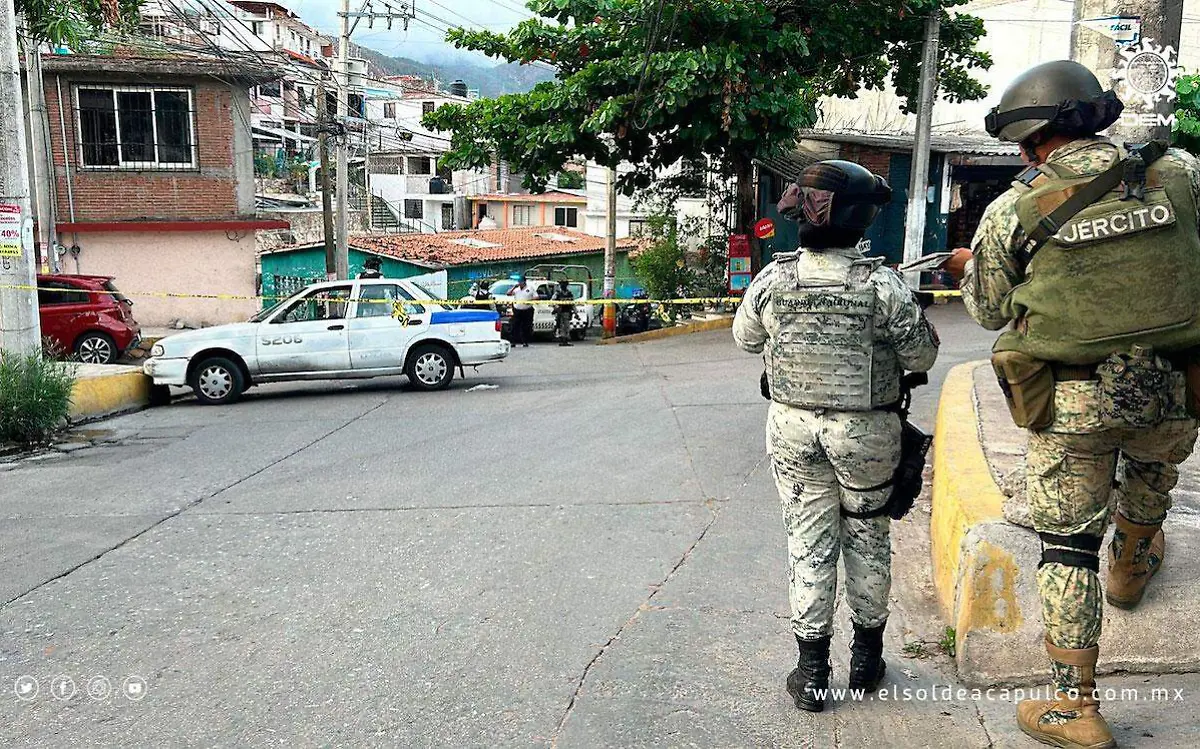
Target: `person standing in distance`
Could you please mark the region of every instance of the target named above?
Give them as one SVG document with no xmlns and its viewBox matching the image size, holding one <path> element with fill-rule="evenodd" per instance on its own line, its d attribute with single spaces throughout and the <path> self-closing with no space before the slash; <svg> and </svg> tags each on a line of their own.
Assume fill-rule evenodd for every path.
<svg viewBox="0 0 1200 749">
<path fill-rule="evenodd" d="M 785 682 L 798 708 L 821 712 L 831 670 L 829 659 L 839 553 L 846 567 L 846 596 L 853 625 L 849 686 L 873 691 L 884 677 L 883 642 L 891 580 L 889 503 L 893 476 L 901 460 L 901 377 L 904 370 L 926 372 L 936 359 L 940 341 L 903 277 L 864 253 L 863 235 L 892 193 L 884 180 L 858 164 L 834 159 L 807 167 L 780 203 L 780 212 L 799 221 L 800 250 L 776 255 L 748 287 L 734 321 L 733 336 L 740 349 L 764 354 L 769 398 L 767 443 L 788 537 L 790 595 L 793 631 L 799 650 L 798 663 Z"/>
<path fill-rule="evenodd" d="M 562 278 L 555 290 L 551 299 L 556 302 L 554 306 L 555 322 L 555 334 L 560 346 L 570 346 L 571 323 L 575 315 L 574 294 L 570 291 L 568 279 Z"/>
<path fill-rule="evenodd" d="M 529 346 L 533 331 L 534 308 L 531 303 L 536 297 L 536 291 L 528 286 L 526 278 L 523 274 L 519 280 L 518 285 L 510 292 L 514 299 L 512 324 L 513 330 L 514 345 Z"/>
<path fill-rule="evenodd" d="M 1157 142 L 1127 150 L 1098 135 L 1118 119 L 1124 105 L 1085 67 L 1069 60 L 1035 65 L 1012 82 L 986 120 L 989 134 L 1019 145 L 1029 168 L 987 208 L 969 250 L 957 250 L 945 267 L 960 283 L 967 312 L 982 326 L 993 331 L 1009 326 L 993 347 L 993 363 L 1017 425 L 1029 429 L 1026 480 L 1031 519 L 1044 547 L 1036 575 L 1055 699 L 1022 701 L 1016 708 L 1020 730 L 1049 746 L 1103 749 L 1117 745 L 1096 699 L 1095 678 L 1102 614 L 1099 555 L 1108 522 L 1110 493 L 1117 491 L 1115 530 L 1108 548 L 1107 601 L 1120 608 L 1135 608 L 1164 559 L 1165 539 L 1161 529 L 1178 476 L 1178 465 L 1193 452 L 1198 426 L 1189 415 L 1187 379 L 1194 348 L 1200 343 L 1200 239 L 1197 234 L 1200 199 L 1200 166 L 1192 155 Z"/>
</svg>

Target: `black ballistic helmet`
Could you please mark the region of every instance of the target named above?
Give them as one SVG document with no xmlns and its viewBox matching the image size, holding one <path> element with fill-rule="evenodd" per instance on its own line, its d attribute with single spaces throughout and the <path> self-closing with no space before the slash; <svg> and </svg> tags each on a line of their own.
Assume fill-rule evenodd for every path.
<svg viewBox="0 0 1200 749">
<path fill-rule="evenodd" d="M 1104 91 L 1095 75 L 1082 64 L 1067 59 L 1040 64 L 1029 69 L 1013 80 L 1003 94 L 1000 103 L 989 112 L 985 120 L 985 128 L 990 135 L 1004 141 L 1019 143 L 1046 129 L 1070 135 L 1090 135 L 1101 131 L 1118 120 L 1124 106 L 1113 91 Z"/>
<path fill-rule="evenodd" d="M 883 206 L 890 202 L 892 192 L 886 181 L 857 163 L 841 160 L 826 160 L 805 168 L 780 201 L 777 207 L 782 215 L 814 230 L 857 233 L 861 235 L 875 219 Z"/>
</svg>

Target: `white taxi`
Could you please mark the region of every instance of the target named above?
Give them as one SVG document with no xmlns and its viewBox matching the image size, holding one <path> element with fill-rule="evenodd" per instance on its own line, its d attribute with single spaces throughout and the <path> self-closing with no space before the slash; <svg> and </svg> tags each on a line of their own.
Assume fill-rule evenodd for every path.
<svg viewBox="0 0 1200 749">
<path fill-rule="evenodd" d="M 499 317 L 494 311 L 449 309 L 437 304 L 420 286 L 401 280 L 381 278 L 317 283 L 242 323 L 228 324 L 168 336 L 155 344 L 143 370 L 156 385 L 190 386 L 202 404 L 224 404 L 236 401 L 246 388 L 260 383 L 299 380 L 366 378 L 404 374 L 418 390 L 438 390 L 448 387 L 456 369 L 502 360 L 509 354 L 511 344 L 501 339 Z"/>
</svg>

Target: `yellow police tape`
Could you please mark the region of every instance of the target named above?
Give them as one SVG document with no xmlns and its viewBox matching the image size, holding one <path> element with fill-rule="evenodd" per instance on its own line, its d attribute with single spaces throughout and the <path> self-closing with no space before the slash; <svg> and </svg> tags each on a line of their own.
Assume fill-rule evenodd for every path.
<svg viewBox="0 0 1200 749">
<path fill-rule="evenodd" d="M 740 304 L 742 297 L 701 297 L 662 299 L 612 298 L 595 297 L 587 299 L 575 300 L 575 305 L 636 304 L 669 305 L 730 304 Z M 277 296 L 174 292 L 142 292 L 120 291 L 121 296 L 130 297 L 237 301 L 277 302 L 292 298 L 297 295 Z M 511 305 L 511 300 L 474 299 L 465 297 L 457 300 L 426 298 L 410 300 L 414 303 L 428 303 L 443 306 L 490 306 L 494 304 Z M 48 291 L 53 292 L 61 289 L 18 284 L 0 284 L 0 290 Z M 956 290 L 932 290 L 921 292 L 937 298 L 956 297 L 961 296 L 961 292 Z M 528 300 L 521 304 L 561 306 L 563 302 L 551 300 Z M 99 295 L 112 292 L 83 289 L 76 289 L 80 292 Z"/>
</svg>

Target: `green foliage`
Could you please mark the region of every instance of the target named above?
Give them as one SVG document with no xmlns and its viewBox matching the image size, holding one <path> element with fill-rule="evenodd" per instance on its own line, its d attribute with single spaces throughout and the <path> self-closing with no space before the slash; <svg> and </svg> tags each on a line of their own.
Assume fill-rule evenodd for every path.
<svg viewBox="0 0 1200 749">
<path fill-rule="evenodd" d="M 585 175 L 578 172 L 563 170 L 557 174 L 557 184 L 560 189 L 572 189 L 577 190 L 584 189 L 586 185 Z"/>
<path fill-rule="evenodd" d="M 102 28 L 114 28 L 121 30 L 130 30 L 136 26 L 144 0 L 15 0 L 16 13 L 23 14 L 28 26 L 28 34 L 34 38 L 79 49 Z"/>
<path fill-rule="evenodd" d="M 1173 139 L 1176 144 L 1200 156 L 1200 75 L 1181 75 L 1176 83 L 1176 90 L 1178 94 L 1175 123 L 1173 129 Z"/>
<path fill-rule="evenodd" d="M 820 95 L 854 96 L 861 86 L 874 89 L 891 82 L 905 100 L 916 94 L 925 15 L 938 11 L 942 19 L 939 71 L 942 95 L 951 100 L 980 99 L 986 91 L 968 72 L 974 67 L 989 68 L 991 58 L 973 47 L 984 32 L 979 18 L 947 12 L 967 0 L 834 0 L 824 3 L 775 0 L 532 0 L 526 6 L 539 15 L 504 34 L 455 28 L 447 36 L 456 46 L 523 63 L 541 62 L 557 67 L 557 78 L 525 93 L 442 107 L 423 119 L 426 126 L 452 133 L 451 151 L 444 162 L 456 168 L 484 168 L 497 156 L 525 175 L 527 187 L 540 188 L 572 158 L 587 158 L 608 166 L 630 161 L 637 169 L 620 178 L 619 188 L 627 195 L 652 183 L 657 170 L 683 158 L 707 155 L 732 166 L 739 180 L 749 177 L 751 158 L 778 154 L 793 146 L 798 129 L 815 124 Z"/>
<path fill-rule="evenodd" d="M 652 299 L 689 298 L 711 298 L 727 296 L 726 275 L 728 260 L 726 235 L 720 234 L 706 236 L 702 222 L 694 217 L 678 221 L 673 201 L 658 201 L 651 206 L 643 233 L 648 246 L 632 261 L 634 272 Z M 680 305 L 670 305 L 665 308 L 672 323 L 678 313 L 691 311 Z"/>
<path fill-rule="evenodd" d="M 28 445 L 44 443 L 63 423 L 68 415 L 73 387 L 76 379 L 76 368 L 74 364 L 45 357 L 38 353 L 24 354 L 0 350 L 0 442 L 10 441 Z"/>
</svg>

